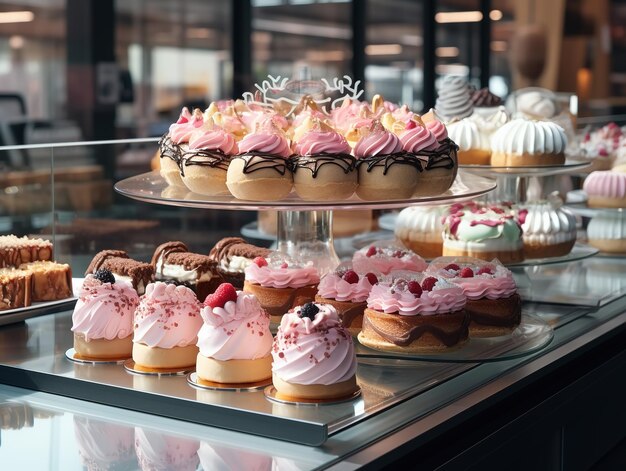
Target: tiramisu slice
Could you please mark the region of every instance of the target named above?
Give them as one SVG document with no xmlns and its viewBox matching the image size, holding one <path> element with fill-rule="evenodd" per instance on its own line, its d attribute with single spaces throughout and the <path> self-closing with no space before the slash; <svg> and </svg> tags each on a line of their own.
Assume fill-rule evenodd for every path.
<svg viewBox="0 0 626 471">
<path fill-rule="evenodd" d="M 53 301 L 67 298 L 73 296 L 72 285 L 72 273 L 69 265 L 48 261 L 37 261 L 20 265 L 20 269 L 25 270 L 31 273 L 31 298 L 33 302 L 42 301 Z"/>
<path fill-rule="evenodd" d="M 237 237 L 226 237 L 217 242 L 209 254 L 209 257 L 217 263 L 217 271 L 224 281 L 233 284 L 238 290 L 243 288 L 245 273 L 245 268 L 251 264 L 255 258 L 260 257 L 266 258 L 270 255 L 270 250 L 266 248 L 260 247 L 247 243 L 244 239 Z"/>
<path fill-rule="evenodd" d="M 160 245 L 155 251 L 151 263 L 154 268 L 156 280 L 185 286 L 193 290 L 200 301 L 204 300 L 208 294 L 212 293 L 222 281 L 216 270 L 217 263 L 208 256 L 189 252 L 186 245 L 179 241 L 171 241 Z"/>
<path fill-rule="evenodd" d="M 114 276 L 116 280 L 122 280 L 131 283 L 139 295 L 143 294 L 148 283 L 152 282 L 154 278 L 154 269 L 151 264 L 137 261 L 129 258 L 128 254 L 124 251 L 118 250 L 105 250 L 97 253 L 86 270 L 85 275 L 94 273 L 101 268 L 109 270 Z"/>
<path fill-rule="evenodd" d="M 22 307 L 26 307 L 31 305 L 31 275 L 28 271 L 5 268 L 0 269 L 0 311 L 5 310 Z"/>
<path fill-rule="evenodd" d="M 53 244 L 49 241 L 42 239 L 32 239 L 25 236 L 20 238 L 14 235 L 0 236 L 0 268 L 11 267 L 15 268 L 24 263 L 52 260 L 53 254 Z"/>
</svg>

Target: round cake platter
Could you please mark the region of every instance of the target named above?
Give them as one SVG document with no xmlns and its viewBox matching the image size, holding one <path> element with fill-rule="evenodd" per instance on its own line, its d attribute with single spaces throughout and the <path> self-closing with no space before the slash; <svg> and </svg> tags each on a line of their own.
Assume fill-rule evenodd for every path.
<svg viewBox="0 0 626 471">
<path fill-rule="evenodd" d="M 533 315 L 523 312 L 520 325 L 511 334 L 488 338 L 471 338 L 462 346 L 439 352 L 407 353 L 387 352 L 375 349 L 356 343 L 356 352 L 359 363 L 370 364 L 379 364 L 389 366 L 414 366 L 415 361 L 452 362 L 463 363 L 490 362 L 508 360 L 535 353 L 549 345 L 553 338 L 554 333 L 552 328 L 541 319 Z"/>
<path fill-rule="evenodd" d="M 576 172 L 582 170 L 591 165 L 591 162 L 571 159 L 567 159 L 563 164 L 539 166 L 519 166 L 499 167 L 488 165 L 459 165 L 459 168 L 471 173 L 484 176 L 497 177 L 507 176 L 510 177 L 533 177 L 546 176 Z"/>
</svg>

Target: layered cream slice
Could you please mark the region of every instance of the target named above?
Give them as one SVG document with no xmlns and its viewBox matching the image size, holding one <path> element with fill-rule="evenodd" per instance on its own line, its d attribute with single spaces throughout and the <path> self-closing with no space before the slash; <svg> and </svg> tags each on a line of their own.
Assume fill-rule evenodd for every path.
<svg viewBox="0 0 626 471">
<path fill-rule="evenodd" d="M 271 356 L 272 336 L 269 328 L 270 318 L 254 295 L 237 290 L 230 283 L 222 283 L 214 293 L 208 296 L 201 311 L 201 315 L 204 322 L 198 334 L 197 345 L 199 349 L 196 362 L 196 370 L 199 380 L 216 383 L 253 383 L 269 379 L 271 375 Z"/>
</svg>

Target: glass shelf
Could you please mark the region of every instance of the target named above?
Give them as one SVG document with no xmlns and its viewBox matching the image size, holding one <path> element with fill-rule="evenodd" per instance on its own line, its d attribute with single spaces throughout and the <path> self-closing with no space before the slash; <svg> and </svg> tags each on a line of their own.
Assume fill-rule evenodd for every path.
<svg viewBox="0 0 626 471">
<path fill-rule="evenodd" d="M 115 190 L 119 193 L 130 198 L 145 202 L 175 206 L 214 209 L 241 210 L 259 210 L 268 209 L 293 211 L 302 210 L 308 211 L 317 210 L 350 209 L 376 209 L 395 208 L 421 204 L 434 204 L 455 201 L 469 200 L 487 193 L 496 188 L 496 184 L 493 180 L 466 172 L 460 170 L 454 183 L 448 191 L 440 195 L 429 197 L 422 197 L 403 200 L 365 201 L 353 196 L 347 200 L 337 201 L 305 201 L 299 198 L 293 192 L 284 200 L 267 202 L 240 200 L 230 196 L 205 196 L 190 192 L 184 188 L 170 187 L 158 172 L 151 172 L 128 178 L 118 182 L 115 186 Z"/>
<path fill-rule="evenodd" d="M 508 176 L 515 177 L 547 176 L 568 173 L 581 170 L 591 165 L 591 162 L 583 162 L 571 159 L 567 159 L 564 164 L 557 165 L 535 166 L 496 167 L 489 165 L 460 165 L 459 168 L 471 173 L 484 176 L 497 177 Z"/>
</svg>

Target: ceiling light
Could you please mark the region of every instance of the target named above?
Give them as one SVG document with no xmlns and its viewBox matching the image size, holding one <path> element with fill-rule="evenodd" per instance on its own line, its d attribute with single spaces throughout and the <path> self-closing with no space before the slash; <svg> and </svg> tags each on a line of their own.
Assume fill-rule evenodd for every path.
<svg viewBox="0 0 626 471">
<path fill-rule="evenodd" d="M 0 12 L 0 23 L 13 23 L 30 22 L 34 20 L 34 13 L 30 11 L 13 11 L 9 12 Z"/>
<path fill-rule="evenodd" d="M 366 46 L 365 51 L 366 55 L 399 55 L 402 51 L 402 46 L 399 44 L 373 44 Z"/>
<path fill-rule="evenodd" d="M 502 19 L 503 15 L 502 11 L 498 10 L 491 10 L 489 15 L 490 19 L 494 21 L 498 21 Z"/>
<path fill-rule="evenodd" d="M 479 11 L 462 11 L 458 12 L 440 12 L 435 15 L 435 21 L 438 23 L 459 23 L 480 22 L 483 17 L 482 13 Z"/>
<path fill-rule="evenodd" d="M 347 55 L 341 50 L 337 50 L 321 51 L 311 50 L 306 52 L 306 60 L 314 62 L 337 61 L 343 61 Z"/>
<path fill-rule="evenodd" d="M 448 58 L 457 57 L 459 54 L 459 48 L 455 47 L 438 47 L 435 51 L 436 56 L 442 58 Z"/>
</svg>

